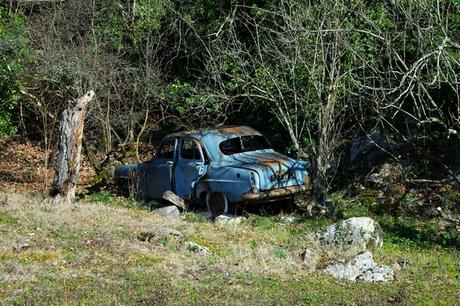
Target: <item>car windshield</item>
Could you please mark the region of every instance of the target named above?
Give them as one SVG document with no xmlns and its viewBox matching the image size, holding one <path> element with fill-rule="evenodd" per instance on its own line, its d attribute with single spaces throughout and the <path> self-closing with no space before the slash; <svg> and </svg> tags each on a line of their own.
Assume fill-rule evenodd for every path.
<svg viewBox="0 0 460 306">
<path fill-rule="evenodd" d="M 268 149 L 272 148 L 268 141 L 262 136 L 258 135 L 248 135 L 246 136 L 242 136 L 229 139 L 224 141 L 219 144 L 219 148 L 223 154 L 228 155 L 246 152 L 253 151 Z"/>
</svg>

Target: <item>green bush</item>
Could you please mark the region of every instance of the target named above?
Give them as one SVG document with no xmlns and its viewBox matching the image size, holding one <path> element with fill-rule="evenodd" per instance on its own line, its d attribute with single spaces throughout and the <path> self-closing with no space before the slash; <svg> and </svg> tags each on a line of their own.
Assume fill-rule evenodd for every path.
<svg viewBox="0 0 460 306">
<path fill-rule="evenodd" d="M 27 45 L 28 41 L 23 15 L 9 13 L 4 9 L 0 7 L 0 139 L 12 134 L 16 133 L 17 130 L 14 124 L 12 116 L 15 109 L 22 96 L 21 86 L 22 87 L 21 75 L 24 69 L 24 63 L 30 55 Z"/>
</svg>

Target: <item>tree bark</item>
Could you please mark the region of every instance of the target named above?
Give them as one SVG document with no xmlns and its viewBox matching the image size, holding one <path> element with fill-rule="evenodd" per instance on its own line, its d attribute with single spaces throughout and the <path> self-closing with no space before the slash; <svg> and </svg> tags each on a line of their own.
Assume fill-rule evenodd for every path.
<svg viewBox="0 0 460 306">
<path fill-rule="evenodd" d="M 79 178 L 80 162 L 81 149 L 82 145 L 84 121 L 86 112 L 86 108 L 88 104 L 94 96 L 94 91 L 91 90 L 82 97 L 78 99 L 74 108 L 70 107 L 63 111 L 59 131 L 59 136 L 58 153 L 55 174 L 50 195 L 55 203 L 71 203 L 75 197 L 76 186 Z"/>
</svg>

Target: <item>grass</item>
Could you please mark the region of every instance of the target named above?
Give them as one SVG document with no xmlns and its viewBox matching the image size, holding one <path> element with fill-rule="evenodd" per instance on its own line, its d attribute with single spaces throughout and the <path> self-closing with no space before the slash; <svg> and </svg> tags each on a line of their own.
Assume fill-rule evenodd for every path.
<svg viewBox="0 0 460 306">
<path fill-rule="evenodd" d="M 16 219 L 7 213 L 5 212 L 0 212 L 0 224 L 11 224 L 15 223 Z"/>
<path fill-rule="evenodd" d="M 83 200 L 72 205 L 56 206 L 45 204 L 32 197 L 10 194 L 8 203 L 0 208 L 0 304 L 10 305 L 21 304 L 166 304 L 177 305 L 202 304 L 247 305 L 275 304 L 280 305 L 303 304 L 412 304 L 453 305 L 460 301 L 460 254 L 456 249 L 418 244 L 409 239 L 397 239 L 390 232 L 383 247 L 374 254 L 378 262 L 389 265 L 403 261 L 408 263 L 396 275 L 396 281 L 386 284 L 371 284 L 344 282 L 319 273 L 311 273 L 306 270 L 299 255 L 307 243 L 306 233 L 332 222 L 326 218 L 306 219 L 295 225 L 284 224 L 279 217 L 252 215 L 238 227 L 219 228 L 199 213 L 187 212 L 185 220 L 171 221 L 152 214 L 135 203 L 121 204 L 118 199 L 111 202 Z M 166 227 L 173 228 L 183 233 L 183 239 L 170 236 L 148 242 L 136 239 L 141 232 L 158 230 Z M 210 256 L 200 256 L 190 252 L 183 245 L 183 241 L 192 241 L 207 247 L 214 253 Z M 14 250 L 15 242 L 21 238 L 27 238 L 30 246 L 22 251 Z"/>
</svg>

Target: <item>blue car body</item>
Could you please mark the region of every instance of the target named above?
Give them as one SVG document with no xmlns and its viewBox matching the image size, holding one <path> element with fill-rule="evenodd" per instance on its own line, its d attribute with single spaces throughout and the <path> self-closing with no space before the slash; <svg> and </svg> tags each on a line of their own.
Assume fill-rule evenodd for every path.
<svg viewBox="0 0 460 306">
<path fill-rule="evenodd" d="M 235 203 L 266 202 L 278 199 L 291 197 L 295 194 L 309 189 L 310 181 L 307 162 L 290 158 L 274 151 L 266 139 L 258 132 L 250 127 L 242 126 L 237 126 L 170 134 L 163 139 L 156 154 L 154 159 L 143 163 L 124 165 L 116 169 L 115 176 L 117 180 L 136 176 L 139 190 L 145 200 L 160 199 L 166 190 L 171 190 L 181 198 L 206 203 L 213 214 L 228 213 L 228 204 Z"/>
</svg>

